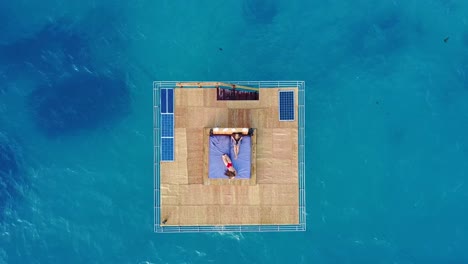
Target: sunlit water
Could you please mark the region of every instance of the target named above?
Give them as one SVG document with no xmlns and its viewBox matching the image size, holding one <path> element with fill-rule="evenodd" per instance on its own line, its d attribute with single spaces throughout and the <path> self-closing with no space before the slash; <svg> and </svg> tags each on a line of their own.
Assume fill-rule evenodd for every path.
<svg viewBox="0 0 468 264">
<path fill-rule="evenodd" d="M 48 0 L 35 3 L 24 1 L 0 1 L 0 133 L 7 136 L 19 166 L 18 181 L 2 175 L 2 181 L 16 190 L 14 196 L 3 198 L 0 230 L 0 263 L 463 263 L 467 262 L 468 152 L 468 2 L 447 0 L 419 1 L 253 1 L 134 1 L 130 4 L 111 1 L 81 1 L 77 5 Z M 193 234 L 153 234 L 151 80 L 306 80 L 307 206 L 307 233 Z M 85 90 L 74 95 L 81 98 L 60 105 L 61 98 L 69 98 L 63 90 L 40 90 L 42 100 L 30 102 L 36 89 L 79 89 L 80 85 L 63 84 L 78 72 L 101 76 L 125 83 L 129 96 L 104 89 L 109 99 Z M 54 121 L 82 114 L 88 118 L 77 118 L 66 130 Z M 41 124 L 57 129 L 51 135 Z M 36 109 L 48 109 L 44 115 Z M 93 116 L 92 111 L 106 114 Z"/>
</svg>

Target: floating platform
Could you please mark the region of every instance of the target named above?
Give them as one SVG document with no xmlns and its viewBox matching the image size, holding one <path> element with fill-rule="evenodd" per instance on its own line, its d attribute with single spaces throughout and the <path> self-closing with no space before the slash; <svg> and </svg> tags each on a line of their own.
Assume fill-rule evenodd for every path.
<svg viewBox="0 0 468 264">
<path fill-rule="evenodd" d="M 231 82 L 182 82 L 162 81 L 153 83 L 154 141 L 154 232 L 251 232 L 274 231 L 306 231 L 305 194 L 305 160 L 304 153 L 305 119 L 304 81 L 253 81 Z M 238 176 L 230 179 L 219 172 L 222 161 L 221 157 L 224 152 L 230 155 L 234 166 L 238 171 Z M 245 138 L 240 143 L 239 161 L 233 158 L 231 133 L 238 133 Z"/>
</svg>

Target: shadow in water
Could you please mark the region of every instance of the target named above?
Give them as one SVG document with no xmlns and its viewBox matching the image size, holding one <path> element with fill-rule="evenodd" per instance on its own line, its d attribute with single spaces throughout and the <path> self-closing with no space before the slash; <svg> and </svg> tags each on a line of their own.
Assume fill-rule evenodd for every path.
<svg viewBox="0 0 468 264">
<path fill-rule="evenodd" d="M 54 79 L 66 72 L 79 70 L 79 68 L 84 67 L 90 63 L 90 50 L 88 46 L 88 37 L 80 31 L 76 30 L 76 25 L 71 21 L 64 18 L 50 22 L 43 27 L 40 31 L 33 35 L 8 43 L 0 44 L 0 61 L 3 65 L 5 75 L 10 79 L 15 79 L 24 76 L 25 74 L 37 74 L 39 73 L 48 79 Z"/>
<path fill-rule="evenodd" d="M 0 219 L 3 219 L 5 212 L 12 208 L 12 205 L 20 193 L 19 189 L 21 189 L 24 182 L 21 173 L 21 166 L 19 148 L 16 143 L 12 140 L 4 133 L 0 132 Z"/>
<path fill-rule="evenodd" d="M 28 103 L 35 122 L 40 130 L 48 136 L 54 137 L 75 132 L 86 129 L 94 129 L 108 121 L 114 120 L 129 112 L 130 106 L 130 92 L 123 75 L 119 73 L 108 72 L 105 74 L 85 73 L 77 73 L 66 77 L 50 85 L 43 87 L 39 87 L 30 94 L 28 99 Z"/>
<path fill-rule="evenodd" d="M 272 23 L 274 19 L 277 15 L 279 10 L 278 11 L 277 0 L 244 0 L 242 4 L 243 18 L 248 22 L 254 24 L 268 24 Z"/>
</svg>

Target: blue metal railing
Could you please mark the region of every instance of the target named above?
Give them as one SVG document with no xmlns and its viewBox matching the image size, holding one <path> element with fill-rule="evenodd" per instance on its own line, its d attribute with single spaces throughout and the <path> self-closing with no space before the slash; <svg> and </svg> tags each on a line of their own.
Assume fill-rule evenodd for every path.
<svg viewBox="0 0 468 264">
<path fill-rule="evenodd" d="M 160 226 L 161 219 L 160 168 L 161 157 L 160 146 L 161 142 L 160 127 L 160 89 L 165 88 L 173 89 L 178 81 L 159 81 L 153 83 L 153 113 L 154 117 L 153 121 L 154 137 L 154 204 L 154 231 L 160 233 L 220 232 L 275 232 L 306 231 L 306 200 L 305 177 L 305 86 L 305 81 L 222 81 L 226 83 L 244 85 L 253 85 L 254 87 L 265 88 L 298 87 L 298 174 L 299 182 L 299 224 L 295 225 L 227 225 L 205 226 Z M 200 88 L 196 87 L 183 87 L 186 88 Z"/>
</svg>

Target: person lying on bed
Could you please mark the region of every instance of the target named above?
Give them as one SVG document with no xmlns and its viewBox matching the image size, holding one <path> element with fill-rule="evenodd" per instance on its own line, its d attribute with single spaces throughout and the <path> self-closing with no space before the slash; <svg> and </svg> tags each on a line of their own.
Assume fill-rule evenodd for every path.
<svg viewBox="0 0 468 264">
<path fill-rule="evenodd" d="M 243 138 L 240 133 L 234 133 L 231 135 L 231 139 L 233 143 L 234 152 L 235 156 L 235 159 L 239 158 L 238 157 L 239 152 L 240 148 L 240 143 Z"/>
<path fill-rule="evenodd" d="M 227 169 L 226 168 L 225 175 L 230 179 L 234 178 L 237 174 L 237 172 L 234 168 L 231 160 L 227 154 L 223 154 L 222 157 L 224 163 Z"/>
</svg>

